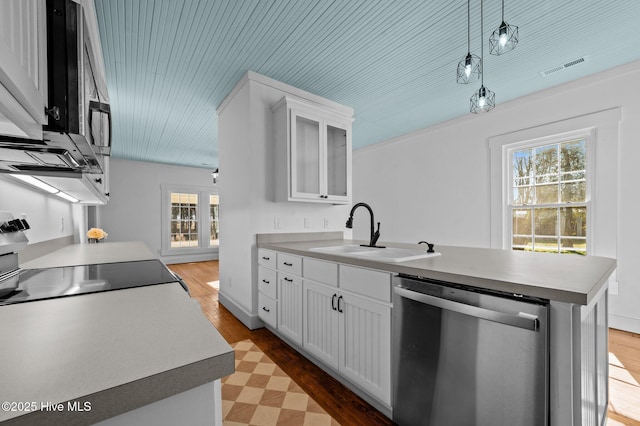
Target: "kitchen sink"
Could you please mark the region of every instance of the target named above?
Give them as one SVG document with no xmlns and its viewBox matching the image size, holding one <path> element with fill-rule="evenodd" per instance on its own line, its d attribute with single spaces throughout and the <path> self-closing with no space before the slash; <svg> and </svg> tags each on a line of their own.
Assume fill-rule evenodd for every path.
<svg viewBox="0 0 640 426">
<path fill-rule="evenodd" d="M 425 258 L 439 256 L 441 253 L 427 253 L 426 250 L 389 247 L 385 248 L 377 248 L 354 245 L 343 245 L 339 246 L 318 247 L 309 249 L 311 251 L 338 255 L 350 257 L 397 263 Z"/>
<path fill-rule="evenodd" d="M 374 250 L 379 250 L 381 249 L 375 248 L 356 245 L 339 245 L 341 246 L 318 247 L 309 249 L 310 251 L 321 252 L 344 255 L 352 254 L 357 253 L 365 253 Z"/>
</svg>

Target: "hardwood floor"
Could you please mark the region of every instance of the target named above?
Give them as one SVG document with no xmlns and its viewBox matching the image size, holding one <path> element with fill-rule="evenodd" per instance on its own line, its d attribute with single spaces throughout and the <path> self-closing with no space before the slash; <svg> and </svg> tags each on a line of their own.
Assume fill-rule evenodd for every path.
<svg viewBox="0 0 640 426">
<path fill-rule="evenodd" d="M 610 385 L 609 392 L 609 420 L 608 425 L 640 426 L 640 334 L 636 334 L 613 329 L 610 329 L 609 338 L 609 381 Z"/>
<path fill-rule="evenodd" d="M 390 420 L 359 397 L 305 358 L 265 328 L 251 331 L 236 319 L 228 310 L 218 303 L 218 291 L 210 283 L 218 280 L 218 261 L 168 265 L 169 267 L 183 278 L 190 290 L 191 296 L 199 301 L 203 311 L 207 317 L 229 343 L 250 339 L 338 422 L 344 425 L 364 425 L 369 426 L 393 424 Z"/>
<path fill-rule="evenodd" d="M 218 290 L 211 284 L 218 281 L 219 271 L 217 261 L 169 265 L 170 269 L 178 273 L 188 285 L 192 297 L 198 300 L 206 316 L 230 344 L 249 338 L 257 345 L 335 419 L 343 425 L 392 425 L 391 421 L 352 392 L 283 342 L 266 329 L 249 330 L 232 315 L 228 310 L 218 303 Z M 609 343 L 610 371 L 609 426 L 640 426 L 640 335 L 617 330 L 610 328 Z"/>
</svg>

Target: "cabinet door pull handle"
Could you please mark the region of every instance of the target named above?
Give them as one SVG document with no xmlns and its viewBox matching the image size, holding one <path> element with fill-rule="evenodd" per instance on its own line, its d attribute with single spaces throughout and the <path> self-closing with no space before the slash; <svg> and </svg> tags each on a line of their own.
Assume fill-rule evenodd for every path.
<svg viewBox="0 0 640 426">
<path fill-rule="evenodd" d="M 337 295 L 338 294 L 333 294 L 331 303 L 332 309 L 332 310 L 336 311 L 337 310 L 335 304 L 336 299 Z"/>
<path fill-rule="evenodd" d="M 265 260 L 270 260 L 270 257 L 263 256 L 262 259 Z"/>
<path fill-rule="evenodd" d="M 266 284 L 269 284 L 270 282 L 268 280 L 264 279 L 261 281 Z"/>
<path fill-rule="evenodd" d="M 284 262 L 282 263 L 286 266 L 290 266 L 290 267 L 294 265 L 292 263 Z"/>
<path fill-rule="evenodd" d="M 293 279 L 285 277 L 284 276 L 284 280 L 289 282 L 293 282 Z"/>
<path fill-rule="evenodd" d="M 261 308 L 266 312 L 270 312 L 270 309 L 268 309 L 265 307 Z"/>
<path fill-rule="evenodd" d="M 338 298 L 338 305 L 337 303 L 338 308 L 339 309 L 337 309 L 339 313 L 343 313 L 343 310 L 341 306 L 341 301 L 343 300 L 343 296 L 341 294 Z"/>
</svg>

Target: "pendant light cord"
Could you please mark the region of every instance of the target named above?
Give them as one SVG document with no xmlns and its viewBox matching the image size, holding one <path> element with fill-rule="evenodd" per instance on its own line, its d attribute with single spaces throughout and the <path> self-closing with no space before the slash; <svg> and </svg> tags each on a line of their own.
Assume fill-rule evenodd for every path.
<svg viewBox="0 0 640 426">
<path fill-rule="evenodd" d="M 481 87 L 483 86 L 484 80 L 484 72 L 483 68 L 484 68 L 483 41 L 484 34 L 483 31 L 483 0 L 481 0 L 481 52 L 480 63 L 481 83 Z"/>
<path fill-rule="evenodd" d="M 470 52 L 470 0 L 468 0 L 467 5 L 468 11 L 467 15 L 468 19 L 468 52 Z"/>
<path fill-rule="evenodd" d="M 504 0 L 502 0 L 502 20 L 504 23 Z"/>
</svg>

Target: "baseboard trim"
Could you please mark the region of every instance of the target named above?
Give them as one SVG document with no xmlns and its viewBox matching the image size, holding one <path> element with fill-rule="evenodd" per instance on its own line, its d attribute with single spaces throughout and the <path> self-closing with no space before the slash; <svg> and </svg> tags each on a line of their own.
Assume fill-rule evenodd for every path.
<svg viewBox="0 0 640 426">
<path fill-rule="evenodd" d="M 609 327 L 617 329 L 634 333 L 640 334 L 640 319 L 612 314 L 609 314 Z"/>
<path fill-rule="evenodd" d="M 234 301 L 230 298 L 226 296 L 219 290 L 218 297 L 218 301 L 228 310 L 241 322 L 248 328 L 251 330 L 253 330 L 264 327 L 264 323 L 259 317 L 248 312 Z"/>
</svg>

